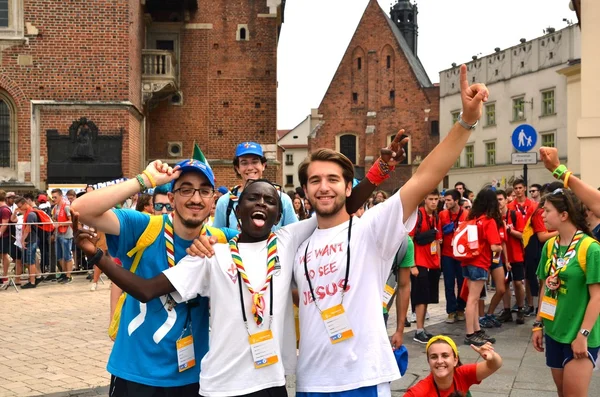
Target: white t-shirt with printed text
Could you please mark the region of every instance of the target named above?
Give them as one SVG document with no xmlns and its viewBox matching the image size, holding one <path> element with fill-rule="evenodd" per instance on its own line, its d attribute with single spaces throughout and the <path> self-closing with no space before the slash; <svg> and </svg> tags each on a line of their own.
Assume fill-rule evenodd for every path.
<svg viewBox="0 0 600 397">
<path fill-rule="evenodd" d="M 200 376 L 200 395 L 210 397 L 245 395 L 269 388 L 285 385 L 285 375 L 295 374 L 296 365 L 296 341 L 291 292 L 291 285 L 294 257 L 297 247 L 316 229 L 316 218 L 286 226 L 275 232 L 277 236 L 277 248 L 281 270 L 273 276 L 273 320 L 269 320 L 270 286 L 264 295 L 266 309 L 264 322 L 260 328 L 256 325 L 251 311 L 252 299 L 247 287 L 239 277 L 227 244 L 218 244 L 214 246 L 215 255 L 211 258 L 185 257 L 174 267 L 163 272 L 176 290 L 172 295 L 177 302 L 187 301 L 199 295 L 211 298 L 211 310 L 210 325 L 212 330 L 209 345 L 209 351 L 202 360 Z M 261 288 L 266 279 L 267 240 L 255 243 L 237 243 L 251 285 L 256 290 Z M 248 338 L 248 332 L 253 334 L 270 328 L 277 343 L 279 363 L 255 370 Z M 241 281 L 248 329 L 243 321 L 239 289 Z"/>
<path fill-rule="evenodd" d="M 343 298 L 343 305 L 354 337 L 333 345 L 330 341 L 321 315 L 312 299 L 304 268 L 305 251 L 308 243 L 307 266 L 319 308 L 325 310 L 341 303 L 346 269 L 349 222 L 327 229 L 317 229 L 310 238 L 299 247 L 294 261 L 294 279 L 298 286 L 300 301 L 300 346 L 297 371 L 297 391 L 329 393 L 358 389 L 362 387 L 379 385 L 384 395 L 390 395 L 389 382 L 401 377 L 384 324 L 381 300 L 385 283 L 390 271 L 392 260 L 405 237 L 415 224 L 416 212 L 403 224 L 403 210 L 399 194 L 395 194 L 391 198 L 367 211 L 361 218 L 353 218 L 350 247 L 350 267 L 347 290 Z"/>
</svg>

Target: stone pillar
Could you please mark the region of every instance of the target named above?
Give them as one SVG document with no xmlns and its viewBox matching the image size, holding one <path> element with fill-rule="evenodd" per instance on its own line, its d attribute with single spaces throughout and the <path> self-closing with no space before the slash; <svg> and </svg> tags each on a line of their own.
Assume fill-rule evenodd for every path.
<svg viewBox="0 0 600 397">
<path fill-rule="evenodd" d="M 600 80 L 597 75 L 600 65 L 600 54 L 598 50 L 598 37 L 600 37 L 600 26 L 597 22 L 600 18 L 600 2 L 593 0 L 581 0 L 581 7 L 581 84 L 581 114 L 577 126 L 577 136 L 580 140 L 581 156 L 581 177 L 587 183 L 595 187 L 600 186 L 600 174 L 597 170 L 597 158 L 600 151 L 600 106 L 598 106 L 598 98 L 600 98 Z"/>
</svg>

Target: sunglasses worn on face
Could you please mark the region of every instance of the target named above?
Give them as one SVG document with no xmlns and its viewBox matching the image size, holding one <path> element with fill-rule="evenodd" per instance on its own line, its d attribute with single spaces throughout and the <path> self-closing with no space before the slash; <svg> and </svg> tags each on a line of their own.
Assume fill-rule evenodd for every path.
<svg viewBox="0 0 600 397">
<path fill-rule="evenodd" d="M 153 207 L 155 211 L 162 211 L 164 207 L 165 208 L 170 212 L 174 210 L 173 209 L 170 203 L 154 203 Z"/>
<path fill-rule="evenodd" d="M 534 193 L 538 192 L 538 190 L 529 190 L 529 193 L 533 194 Z"/>
</svg>

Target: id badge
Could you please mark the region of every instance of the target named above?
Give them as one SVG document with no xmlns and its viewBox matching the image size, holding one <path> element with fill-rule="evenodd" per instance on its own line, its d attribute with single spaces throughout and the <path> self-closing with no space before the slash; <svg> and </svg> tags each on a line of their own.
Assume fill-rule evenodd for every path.
<svg viewBox="0 0 600 397">
<path fill-rule="evenodd" d="M 278 358 L 277 351 L 271 330 L 266 330 L 261 332 L 256 333 L 249 336 L 249 341 L 255 369 L 257 369 L 272 365 L 278 362 Z"/>
<path fill-rule="evenodd" d="M 344 309 L 342 305 L 339 304 L 321 312 L 321 315 L 323 320 L 331 343 L 335 344 L 351 338 L 354 336 Z"/>
<path fill-rule="evenodd" d="M 494 264 L 498 264 L 500 263 L 501 253 L 499 252 L 494 252 L 493 255 L 492 261 Z"/>
<path fill-rule="evenodd" d="M 388 304 L 390 301 L 396 289 L 388 284 L 386 284 L 384 288 L 383 295 L 382 304 L 383 302 L 383 308 L 387 308 Z"/>
<path fill-rule="evenodd" d="M 551 298 L 552 297 L 542 296 L 542 302 L 540 310 L 540 316 L 548 320 L 553 321 L 555 317 L 556 310 L 557 304 L 557 299 Z"/>
<path fill-rule="evenodd" d="M 192 335 L 189 335 L 176 341 L 178 364 L 179 372 L 182 372 L 195 366 L 195 355 L 193 339 Z"/>
<path fill-rule="evenodd" d="M 431 255 L 436 255 L 437 253 L 437 242 L 435 241 L 431 243 L 430 247 L 430 251 Z"/>
</svg>

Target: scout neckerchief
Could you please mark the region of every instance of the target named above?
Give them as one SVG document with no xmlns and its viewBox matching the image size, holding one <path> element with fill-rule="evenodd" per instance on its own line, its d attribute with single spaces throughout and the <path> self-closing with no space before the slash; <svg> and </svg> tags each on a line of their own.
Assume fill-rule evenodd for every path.
<svg viewBox="0 0 600 397">
<path fill-rule="evenodd" d="M 346 271 L 345 275 L 344 284 L 341 294 L 341 303 L 343 303 L 343 298 L 347 287 L 349 275 L 350 263 L 350 246 L 352 223 L 352 215 L 349 220 L 348 235 L 347 234 L 348 243 L 347 241 L 346 262 Z M 307 280 L 312 299 L 319 312 L 322 310 L 319 308 L 309 275 L 307 264 L 307 258 L 310 241 L 309 240 L 306 247 L 304 257 L 304 266 L 305 276 Z"/>
<path fill-rule="evenodd" d="M 262 287 L 258 291 L 254 290 L 246 273 L 242 259 L 239 253 L 238 244 L 237 244 L 239 236 L 235 237 L 229 241 L 229 247 L 233 261 L 236 266 L 242 280 L 243 280 L 252 296 L 252 311 L 255 321 L 258 326 L 262 325 L 264 318 L 265 302 L 263 296 L 270 283 L 272 289 L 272 278 L 279 260 L 277 254 L 277 238 L 275 234 L 271 232 L 267 240 L 267 270 L 266 279 Z"/>
<path fill-rule="evenodd" d="M 576 254 L 575 247 L 584 235 L 582 231 L 577 230 L 573 236 L 566 252 L 563 257 L 558 257 L 558 255 L 560 244 L 560 235 L 555 238 L 551 259 L 548 268 L 547 267 L 548 276 L 546 280 L 546 288 L 551 291 L 554 297 L 561 284 L 559 273 L 565 271 L 569 262 Z"/>
</svg>

